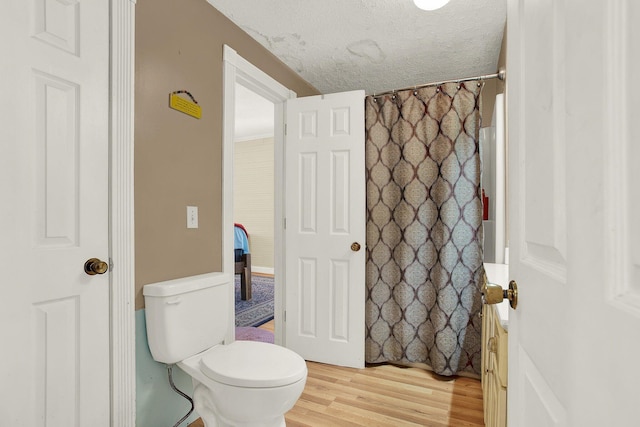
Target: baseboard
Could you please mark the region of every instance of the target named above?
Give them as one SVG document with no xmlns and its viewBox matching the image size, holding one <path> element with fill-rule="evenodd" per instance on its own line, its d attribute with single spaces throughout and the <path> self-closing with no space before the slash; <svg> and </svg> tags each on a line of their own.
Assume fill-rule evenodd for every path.
<svg viewBox="0 0 640 427">
<path fill-rule="evenodd" d="M 274 275 L 274 268 L 272 267 L 251 266 L 251 269 L 252 273 L 263 274 L 270 275 Z"/>
</svg>

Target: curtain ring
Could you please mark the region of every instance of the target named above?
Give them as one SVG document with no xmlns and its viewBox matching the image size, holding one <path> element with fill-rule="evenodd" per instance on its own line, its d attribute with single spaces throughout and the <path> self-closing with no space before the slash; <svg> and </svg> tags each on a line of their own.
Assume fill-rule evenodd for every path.
<svg viewBox="0 0 640 427">
<path fill-rule="evenodd" d="M 439 93 L 441 89 L 439 85 L 436 89 L 436 93 Z"/>
<path fill-rule="evenodd" d="M 460 90 L 461 89 L 461 85 L 459 83 L 457 86 L 457 90 Z"/>
</svg>

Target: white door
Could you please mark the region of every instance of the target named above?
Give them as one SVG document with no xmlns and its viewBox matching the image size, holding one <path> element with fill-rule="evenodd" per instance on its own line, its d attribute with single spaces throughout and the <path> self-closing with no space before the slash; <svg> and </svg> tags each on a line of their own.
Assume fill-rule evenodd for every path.
<svg viewBox="0 0 640 427">
<path fill-rule="evenodd" d="M 308 360 L 353 367 L 364 367 L 365 243 L 364 91 L 342 93 L 289 100 L 286 104 L 286 122 L 287 130 L 285 142 L 286 218 L 285 241 L 286 251 L 285 344 L 292 349 Z"/>
<path fill-rule="evenodd" d="M 0 425 L 37 427 L 110 426 L 109 358 L 109 274 L 87 275 L 84 270 L 85 261 L 95 257 L 108 262 L 108 155 L 109 1 L 3 0 L 0 16 L 0 37 L 3 47 L 0 62 L 0 198 L 2 205 L 0 212 Z"/>
<path fill-rule="evenodd" d="M 509 359 L 508 420 L 511 427 L 576 426 L 638 426 L 640 370 L 637 363 L 640 352 L 640 183 L 640 130 L 632 121 L 640 117 L 640 90 L 636 80 L 640 70 L 640 3 L 636 1 L 508 0 L 507 102 L 509 145 L 509 165 L 510 275 L 519 285 L 519 305 L 509 315 Z"/>
</svg>

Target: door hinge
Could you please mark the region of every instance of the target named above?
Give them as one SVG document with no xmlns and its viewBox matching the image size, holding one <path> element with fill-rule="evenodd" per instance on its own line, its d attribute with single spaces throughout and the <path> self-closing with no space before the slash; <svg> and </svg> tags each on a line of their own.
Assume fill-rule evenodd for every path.
<svg viewBox="0 0 640 427">
<path fill-rule="evenodd" d="M 287 123 L 285 123 L 284 126 L 284 135 L 287 135 Z"/>
<path fill-rule="evenodd" d="M 286 229 L 286 218 L 283 218 L 283 229 L 287 230 Z"/>
<path fill-rule="evenodd" d="M 283 313 L 283 321 L 286 322 L 286 309 Z"/>
</svg>

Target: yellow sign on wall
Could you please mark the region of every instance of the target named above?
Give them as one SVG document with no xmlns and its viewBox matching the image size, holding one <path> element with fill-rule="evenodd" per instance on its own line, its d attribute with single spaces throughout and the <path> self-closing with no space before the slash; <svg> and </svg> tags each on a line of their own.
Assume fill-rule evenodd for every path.
<svg viewBox="0 0 640 427">
<path fill-rule="evenodd" d="M 170 94 L 170 106 L 171 108 L 184 113 L 193 117 L 200 119 L 202 114 L 202 110 L 190 93 L 186 91 L 178 91 Z M 192 102 L 177 95 L 180 93 L 186 93 L 194 101 Z"/>
</svg>

